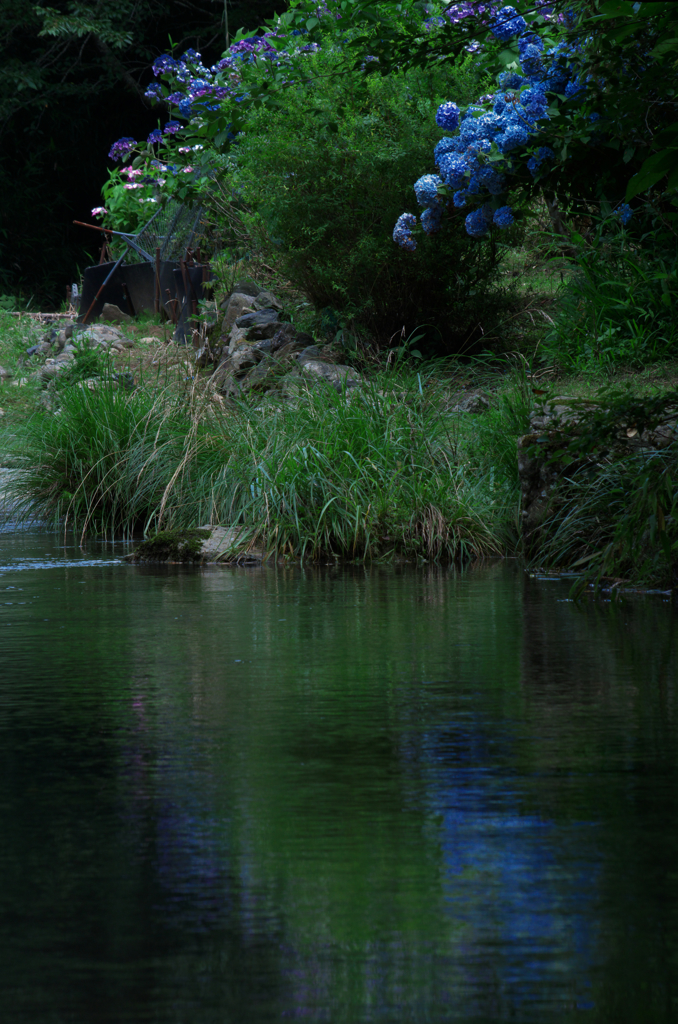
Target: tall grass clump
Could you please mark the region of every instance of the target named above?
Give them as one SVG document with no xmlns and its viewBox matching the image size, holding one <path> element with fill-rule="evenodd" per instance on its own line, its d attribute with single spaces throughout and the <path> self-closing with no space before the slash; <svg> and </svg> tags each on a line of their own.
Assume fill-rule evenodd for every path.
<svg viewBox="0 0 678 1024">
<path fill-rule="evenodd" d="M 209 390 L 178 399 L 175 392 L 137 390 L 129 395 L 104 386 L 95 390 L 75 387 L 62 394 L 59 415 L 35 419 L 21 430 L 12 455 L 17 471 L 13 492 L 21 515 L 70 523 L 83 532 L 130 532 L 136 529 L 194 527 L 209 522 L 243 526 L 269 550 L 304 558 L 331 556 L 362 559 L 398 553 L 426 558 L 467 560 L 484 554 L 501 553 L 508 524 L 515 520 L 518 488 L 509 474 L 489 466 L 464 435 L 458 414 L 447 413 L 443 385 L 420 375 L 390 371 L 353 390 L 338 392 L 322 381 L 307 386 L 300 377 L 293 397 L 266 396 L 255 406 L 244 401 L 224 407 Z"/>
</svg>

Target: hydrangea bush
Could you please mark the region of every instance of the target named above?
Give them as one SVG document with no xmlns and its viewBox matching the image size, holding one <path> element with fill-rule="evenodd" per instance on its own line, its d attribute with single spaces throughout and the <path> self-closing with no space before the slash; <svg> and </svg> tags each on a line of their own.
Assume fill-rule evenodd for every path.
<svg viewBox="0 0 678 1024">
<path fill-rule="evenodd" d="M 433 156 L 439 175 L 425 174 L 414 185 L 415 198 L 423 211 L 419 219 L 425 234 L 440 228 L 446 208 L 456 217 L 463 210 L 466 232 L 474 239 L 485 239 L 494 229 L 504 230 L 515 224 L 515 213 L 508 199 L 512 191 L 520 201 L 533 193 L 536 186 L 546 181 L 557 157 L 553 146 L 542 143 L 550 140 L 560 106 L 566 104 L 571 112 L 579 107 L 581 117 L 594 116 L 586 108 L 588 76 L 582 48 L 561 37 L 573 24 L 565 15 L 554 16 L 552 7 L 543 2 L 530 5 L 531 22 L 514 7 L 464 3 L 447 8 L 443 16 L 456 24 L 471 16 L 488 25 L 490 38 L 513 49 L 496 52 L 496 57 L 509 65 L 496 76 L 497 89 L 462 110 L 452 99 L 440 105 L 436 115 L 436 124 L 451 133 L 436 145 Z M 412 213 L 399 217 L 393 235 L 395 243 L 412 252 L 417 244 L 412 232 L 417 220 Z M 632 214 L 628 204 L 618 210 L 620 222 L 627 224 Z"/>
</svg>

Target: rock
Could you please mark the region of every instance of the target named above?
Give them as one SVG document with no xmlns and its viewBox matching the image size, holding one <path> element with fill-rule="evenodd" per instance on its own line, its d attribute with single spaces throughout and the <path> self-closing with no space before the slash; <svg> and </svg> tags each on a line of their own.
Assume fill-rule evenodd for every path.
<svg viewBox="0 0 678 1024">
<path fill-rule="evenodd" d="M 186 530 L 161 531 L 141 543 L 131 555 L 126 556 L 125 560 L 137 563 L 161 562 L 180 563 L 190 562 L 198 564 L 262 562 L 266 556 L 263 550 L 251 544 L 251 532 L 243 527 L 224 527 L 207 525 L 198 529 Z"/>
<path fill-rule="evenodd" d="M 22 387 L 27 386 L 29 382 L 29 378 L 24 377 L 12 382 L 11 386 L 16 387 Z"/>
<path fill-rule="evenodd" d="M 86 344 L 92 347 L 99 345 L 106 348 L 112 343 L 118 341 L 127 342 L 120 329 L 103 324 L 96 324 L 81 330 L 75 335 L 76 341 L 79 345 Z"/>
<path fill-rule="evenodd" d="M 321 354 L 321 347 L 315 344 L 307 346 L 296 356 L 297 360 L 300 365 L 310 360 L 317 359 Z"/>
<path fill-rule="evenodd" d="M 237 282 L 233 289 L 233 293 L 240 293 L 256 298 L 262 290 L 256 283 L 248 279 Z"/>
<path fill-rule="evenodd" d="M 490 406 L 489 399 L 484 395 L 476 393 L 468 396 L 463 399 L 452 408 L 450 412 L 457 413 L 467 413 L 476 414 L 484 412 L 488 410 Z"/>
<path fill-rule="evenodd" d="M 253 346 L 246 343 L 239 346 L 230 357 L 230 367 L 235 376 L 240 375 L 258 363 L 262 357 L 262 353 Z"/>
<path fill-rule="evenodd" d="M 52 346 L 49 342 L 44 342 L 38 346 L 38 353 L 45 355 L 49 355 L 52 351 Z"/>
<path fill-rule="evenodd" d="M 337 391 L 358 387 L 362 381 L 361 375 L 351 367 L 345 365 L 328 363 L 318 359 L 309 359 L 300 366 L 302 374 L 308 377 L 319 377 L 330 383 Z"/>
<path fill-rule="evenodd" d="M 228 355 L 232 354 L 238 346 L 246 342 L 247 338 L 247 328 L 240 328 L 233 326 L 228 338 Z"/>
<path fill-rule="evenodd" d="M 235 322 L 236 327 L 247 329 L 248 339 L 256 340 L 273 337 L 278 330 L 279 320 L 279 315 L 277 310 L 267 308 L 256 312 L 249 313 L 239 317 Z"/>
<path fill-rule="evenodd" d="M 139 344 L 155 344 L 159 338 L 154 335 L 150 335 L 139 339 Z"/>
<path fill-rule="evenodd" d="M 235 323 L 240 317 L 248 312 L 254 311 L 252 296 L 239 292 L 234 292 L 231 295 L 226 306 L 222 323 L 221 330 L 222 336 L 227 336 Z"/>
<path fill-rule="evenodd" d="M 68 363 L 74 360 L 75 358 L 73 351 L 63 351 L 56 356 L 54 362 L 58 364 Z"/>
<path fill-rule="evenodd" d="M 600 407 L 595 403 L 582 399 L 559 396 L 547 401 L 530 415 L 530 424 L 533 431 L 552 430 L 571 430 L 577 427 L 584 416 Z"/>
<path fill-rule="evenodd" d="M 67 369 L 67 361 L 65 362 L 58 363 L 54 360 L 50 360 L 39 370 L 37 376 L 44 383 L 48 383 L 57 377 Z"/>
<path fill-rule="evenodd" d="M 118 306 L 110 303 L 104 303 L 99 319 L 104 322 L 113 323 L 131 322 L 132 318 L 121 310 Z"/>
<path fill-rule="evenodd" d="M 283 305 L 279 298 L 273 293 L 269 291 L 261 291 L 256 297 L 254 304 L 254 308 L 257 310 L 262 310 L 266 308 L 272 308 L 282 312 Z"/>
<path fill-rule="evenodd" d="M 9 370 L 4 367 L 0 366 L 0 381 L 7 380 L 11 379 L 13 377 L 13 373 Z"/>
</svg>

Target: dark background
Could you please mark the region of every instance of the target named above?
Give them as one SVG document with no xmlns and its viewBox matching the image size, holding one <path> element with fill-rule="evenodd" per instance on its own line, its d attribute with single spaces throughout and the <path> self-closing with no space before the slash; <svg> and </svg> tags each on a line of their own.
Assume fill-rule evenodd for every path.
<svg viewBox="0 0 678 1024">
<path fill-rule="evenodd" d="M 123 135 L 143 139 L 165 114 L 161 107 L 152 107 L 142 94 L 153 77 L 151 65 L 156 56 L 171 49 L 172 41 L 178 54 L 191 46 L 200 51 L 207 66 L 219 59 L 225 47 L 223 0 L 93 0 L 78 7 L 92 12 L 96 31 L 83 32 L 76 16 L 73 29 L 52 37 L 39 36 L 44 23 L 34 10 L 34 0 L 0 0 L 0 289 L 0 294 L 16 295 L 24 303 L 32 297 L 31 308 L 59 307 L 67 284 L 78 279 L 83 268 L 98 260 L 99 241 L 95 233 L 72 225 L 73 219 L 91 221 L 90 209 L 102 203 L 100 191 L 111 163 L 107 155 L 112 143 Z M 229 0 L 228 15 L 231 36 L 241 27 L 252 30 L 286 8 L 285 0 Z M 112 25 L 113 31 L 129 34 L 123 45 L 109 45 L 105 28 L 96 32 L 97 23 Z M 67 16 L 77 7 L 74 3 L 51 0 L 50 6 Z"/>
</svg>

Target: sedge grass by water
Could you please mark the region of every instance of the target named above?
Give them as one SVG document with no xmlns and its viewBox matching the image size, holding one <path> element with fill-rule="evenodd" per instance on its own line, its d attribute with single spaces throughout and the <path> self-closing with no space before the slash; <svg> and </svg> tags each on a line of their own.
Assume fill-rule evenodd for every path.
<svg viewBox="0 0 678 1024">
<path fill-rule="evenodd" d="M 103 382 L 98 388 L 71 387 L 61 392 L 58 414 L 38 415 L 18 430 L 12 449 L 14 513 L 90 533 L 118 534 L 212 524 L 244 525 L 272 552 L 308 559 L 329 556 L 363 559 L 397 554 L 428 559 L 461 560 L 502 552 L 515 542 L 518 500 L 514 434 L 521 431 L 504 409 L 484 415 L 482 430 L 470 428 L 476 417 L 449 412 L 450 387 L 437 377 L 403 371 L 380 372 L 359 388 L 341 394 L 322 382 L 300 387 L 292 399 L 276 394 L 225 404 L 210 386 L 140 388 L 128 395 Z"/>
</svg>

